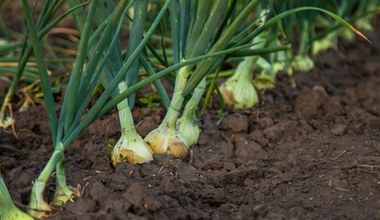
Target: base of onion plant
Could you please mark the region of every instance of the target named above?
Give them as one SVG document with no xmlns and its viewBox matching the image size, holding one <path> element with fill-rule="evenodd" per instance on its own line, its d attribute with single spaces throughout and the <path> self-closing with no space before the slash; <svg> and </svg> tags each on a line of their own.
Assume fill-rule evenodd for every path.
<svg viewBox="0 0 380 220">
<path fill-rule="evenodd" d="M 56 168 L 56 177 L 57 185 L 54 194 L 54 198 L 52 202 L 52 206 L 61 206 L 70 200 L 71 202 L 75 197 L 79 197 L 80 195 L 77 189 L 73 188 L 74 187 L 67 186 L 65 173 L 64 170 L 64 164 L 65 162 L 63 158 L 57 165 Z"/>
<path fill-rule="evenodd" d="M 275 76 L 267 71 L 268 70 L 262 70 L 259 75 L 253 80 L 255 86 L 260 90 L 271 89 L 275 87 L 276 81 Z"/>
<path fill-rule="evenodd" d="M 221 85 L 220 90 L 224 98 L 225 103 L 230 106 L 236 109 L 246 109 L 251 107 L 259 101 L 257 93 L 252 83 L 252 75 L 251 73 L 254 66 L 256 58 L 252 57 L 246 57 L 238 66 L 236 71 L 234 75 L 228 79 L 226 82 Z"/>
<path fill-rule="evenodd" d="M 355 38 L 355 33 L 352 32 L 352 31 L 345 28 L 340 28 L 342 29 L 338 30 L 338 32 L 337 32 L 339 37 L 341 37 L 347 41 L 353 41 Z"/>
<path fill-rule="evenodd" d="M 120 138 L 116 144 L 113 150 L 111 158 L 114 165 L 121 162 L 126 162 L 136 164 L 144 163 L 153 160 L 152 151 L 146 143 L 137 132 L 134 125 L 132 114 L 128 105 L 128 100 L 126 99 L 117 105 L 119 114 L 119 119 L 121 126 L 122 133 Z M 126 90 L 127 88 L 126 84 L 123 82 L 119 84 L 119 91 L 122 92 Z"/>
<path fill-rule="evenodd" d="M 122 132 L 122 136 L 116 144 L 112 153 L 112 162 L 115 166 L 117 163 L 124 162 L 136 164 L 139 164 L 147 162 L 154 160 L 153 159 L 152 153 L 149 147 L 144 141 L 141 136 L 136 133 L 138 132 L 130 132 L 123 130 Z"/>
<path fill-rule="evenodd" d="M 180 131 L 176 130 L 175 126 L 172 126 L 168 123 L 162 123 L 159 127 L 151 132 L 145 137 L 145 141 L 152 149 L 153 153 L 158 154 L 169 154 L 173 155 L 177 157 L 183 158 L 187 156 L 189 148 L 186 144 L 186 139 Z"/>
<path fill-rule="evenodd" d="M 200 101 L 202 97 L 205 90 L 206 84 L 206 79 L 203 79 L 198 85 L 195 89 L 192 96 L 186 105 L 184 111 L 182 115 L 178 120 L 177 123 L 177 127 L 180 133 L 185 137 L 187 146 L 190 147 L 198 142 L 199 137 L 200 133 L 200 129 L 195 122 L 195 117 L 196 119 L 195 113 L 198 107 Z"/>
<path fill-rule="evenodd" d="M 64 158 L 63 152 L 65 148 L 62 143 L 58 143 L 55 147 L 53 153 L 45 167 L 43 169 L 39 176 L 35 181 L 32 188 L 29 205 L 29 211 L 28 213 L 32 216 L 36 218 L 42 218 L 48 216 L 52 210 L 51 206 L 44 200 L 44 192 L 47 182 L 58 164 L 62 162 Z M 63 178 L 59 181 L 64 180 Z"/>
<path fill-rule="evenodd" d="M 172 99 L 166 115 L 158 128 L 150 132 L 145 138 L 145 142 L 149 145 L 153 152 L 158 154 L 161 153 L 171 154 L 175 156 L 183 158 L 187 156 L 189 148 L 189 145 L 187 145 L 187 141 L 184 135 L 176 129 L 177 119 L 178 121 L 179 112 L 182 106 L 184 99 L 183 95 L 183 91 L 186 85 L 187 80 L 190 74 L 190 72 L 187 66 L 180 68 L 176 79 L 174 91 Z"/>
<path fill-rule="evenodd" d="M 177 123 L 178 127 L 178 131 L 182 134 L 185 139 L 185 145 L 189 147 L 191 147 L 193 145 L 198 143 L 199 136 L 201 131 L 200 130 L 200 129 L 195 122 L 195 115 L 188 113 L 187 112 L 184 116 L 179 119 Z"/>
<path fill-rule="evenodd" d="M 187 80 L 190 74 L 187 66 L 180 69 L 176 78 L 175 86 L 173 96 L 169 107 L 167 113 L 164 118 L 159 127 L 152 131 L 146 136 L 144 140 L 150 147 L 154 153 L 162 153 L 171 154 L 178 157 L 184 158 L 188 153 L 189 146 L 186 143 L 186 139 L 181 132 L 176 129 L 176 125 L 180 109 L 181 109 L 184 99 L 183 95 L 183 91 L 186 85 Z"/>
<path fill-rule="evenodd" d="M 12 200 L 8 190 L 2 177 L 0 173 L 0 219 L 3 220 L 33 220 L 33 218 L 27 214 L 16 207 Z"/>
<path fill-rule="evenodd" d="M 333 32 L 331 33 L 319 40 L 316 40 L 312 42 L 312 54 L 313 56 L 324 51 L 328 50 L 328 49 L 336 46 L 337 45 L 338 37 L 336 32 Z M 353 32 L 349 31 L 350 34 Z M 353 34 L 352 36 L 354 36 Z M 349 37 L 348 35 L 347 37 Z"/>
<path fill-rule="evenodd" d="M 122 129 L 122 135 L 116 144 L 112 152 L 111 160 L 114 165 L 121 162 L 126 162 L 135 164 L 139 164 L 147 162 L 153 160 L 152 152 L 149 147 L 144 141 L 141 136 L 137 133 L 134 127 L 133 128 L 124 126 Z M 130 114 L 122 111 L 129 111 L 129 109 L 119 110 L 119 115 Z M 125 119 L 122 117 L 120 117 L 120 122 Z"/>
<path fill-rule="evenodd" d="M 276 87 L 275 86 L 275 77 L 277 72 L 282 70 L 283 67 L 278 65 L 281 63 L 271 63 L 265 59 L 261 57 L 259 57 L 256 64 L 257 68 L 254 68 L 261 70 L 259 74 L 257 75 L 253 81 L 255 87 L 261 90 L 267 89 Z"/>
<path fill-rule="evenodd" d="M 296 55 L 293 59 L 291 64 L 294 71 L 299 72 L 308 72 L 314 68 L 314 63 L 312 59 L 309 56 L 305 55 Z"/>
<path fill-rule="evenodd" d="M 32 216 L 38 219 L 44 218 L 48 216 L 51 211 L 52 213 L 52 209 L 48 203 L 46 203 L 43 197 L 43 194 L 46 184 L 45 182 L 37 180 L 33 185 L 31 193 L 31 197 L 30 199 L 29 206 L 28 204 L 29 209 L 28 213 Z"/>
<path fill-rule="evenodd" d="M 79 197 L 79 193 L 77 189 L 67 186 L 66 181 L 64 170 L 64 156 L 63 152 L 65 148 L 63 144 L 59 142 L 55 148 L 52 156 L 49 160 L 47 165 L 46 165 L 41 173 L 38 178 L 33 184 L 30 199 L 29 205 L 29 209 L 28 213 L 32 216 L 39 219 L 49 216 L 53 210 L 51 206 L 61 206 L 70 200 L 76 197 Z M 53 172 L 55 168 L 56 174 L 57 184 L 54 195 L 54 199 L 50 205 L 44 200 L 44 192 L 47 182 L 49 178 Z"/>
</svg>

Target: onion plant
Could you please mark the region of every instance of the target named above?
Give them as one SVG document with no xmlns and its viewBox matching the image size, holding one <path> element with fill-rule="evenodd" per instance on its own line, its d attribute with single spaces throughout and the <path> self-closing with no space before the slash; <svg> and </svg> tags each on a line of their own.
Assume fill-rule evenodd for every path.
<svg viewBox="0 0 380 220">
<path fill-rule="evenodd" d="M 129 106 L 127 98 L 117 105 L 118 109 L 121 128 L 121 136 L 120 138 L 114 147 L 111 157 L 113 164 L 123 161 L 133 163 L 140 163 L 147 162 L 153 159 L 149 146 L 142 139 L 137 132 L 135 128 L 130 106 Z M 142 40 L 144 28 L 146 24 L 146 17 L 149 0 L 135 1 L 130 8 L 134 8 L 135 11 L 131 25 L 128 43 L 128 49 L 126 59 L 129 59 L 132 54 Z M 109 56 L 106 61 L 106 64 L 101 74 L 101 82 L 105 89 L 107 88 L 114 78 L 122 66 L 122 52 L 119 38 L 114 38 L 115 42 Z M 121 81 L 113 95 L 126 91 L 128 87 L 128 83 L 130 84 L 134 82 L 139 70 L 139 63 L 137 59 L 129 69 L 126 74 L 125 80 Z M 114 8 L 112 1 L 109 1 L 106 9 L 104 2 L 100 2 L 97 7 L 96 16 L 96 22 L 100 25 L 105 21 Z M 73 15 L 79 30 L 83 33 L 82 29 L 85 23 L 85 19 L 83 11 L 76 11 Z M 70 0 L 69 3 L 73 7 L 81 1 Z M 160 89 L 162 86 L 158 80 L 155 84 Z M 91 56 L 91 52 L 87 55 Z"/>
<path fill-rule="evenodd" d="M 121 128 L 121 137 L 116 144 L 111 155 L 112 161 L 115 164 L 122 161 L 133 163 L 144 163 L 152 160 L 153 156 L 150 148 L 143 139 L 136 131 L 131 111 L 134 101 L 134 95 L 131 96 L 129 102 L 127 98 L 118 104 L 119 117 Z M 138 44 L 142 40 L 144 32 L 144 28 L 146 21 L 147 13 L 149 2 L 148 0 L 142 0 L 135 3 L 132 23 L 130 31 L 130 37 L 128 43 L 127 59 L 131 56 L 133 51 L 137 48 Z M 137 59 L 126 74 L 125 82 L 120 83 L 118 88 L 120 93 L 124 92 L 127 88 L 135 83 L 139 70 L 139 60 Z M 156 85 L 159 91 L 162 91 L 163 87 L 160 81 L 156 81 Z M 144 60 L 148 68 L 152 68 L 148 63 Z M 144 59 L 143 55 L 140 55 L 142 60 Z M 109 74 L 107 78 L 112 79 Z"/>
<path fill-rule="evenodd" d="M 229 106 L 231 106 L 236 109 L 243 109 L 251 107 L 259 102 L 258 96 L 255 88 L 253 84 L 253 75 L 252 73 L 255 67 L 260 56 L 250 56 L 244 58 L 242 62 L 239 63 L 235 73 L 232 77 L 229 78 L 221 85 L 220 90 L 223 96 L 225 103 Z M 253 44 L 252 49 L 257 49 L 262 48 L 266 46 L 266 38 L 263 36 L 267 33 L 265 31 L 258 36 L 253 39 Z M 267 11 L 263 10 L 255 22 L 258 27 L 264 23 L 267 15 Z"/>
</svg>

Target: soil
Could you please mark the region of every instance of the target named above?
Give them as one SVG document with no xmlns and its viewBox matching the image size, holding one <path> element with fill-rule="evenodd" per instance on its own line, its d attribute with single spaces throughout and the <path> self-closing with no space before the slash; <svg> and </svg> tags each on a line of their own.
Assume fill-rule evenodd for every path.
<svg viewBox="0 0 380 220">
<path fill-rule="evenodd" d="M 82 134 L 79 140 L 72 144 L 67 153 L 66 173 L 68 184 L 80 189 L 81 195 L 75 202 L 69 202 L 48 219 L 265 219 L 380 219 L 380 31 L 366 34 L 374 41 L 372 45 L 362 40 L 341 43 L 336 50 L 331 50 L 316 58 L 316 67 L 311 73 L 289 76 L 282 74 L 278 75 L 277 87 L 261 95 L 261 104 L 247 111 L 227 111 L 221 114 L 218 110 L 209 110 L 198 120 L 202 131 L 198 144 L 192 147 L 190 156 L 184 160 L 165 155 L 158 155 L 153 162 L 141 165 L 121 164 L 113 167 L 110 162 L 109 145 L 119 137 L 119 126 L 116 113 L 111 113 L 97 121 Z M 32 184 L 52 153 L 52 145 L 42 105 L 23 113 L 14 112 L 18 140 L 8 131 L 0 130 L 0 167 L 13 198 L 20 207 L 26 205 Z M 164 113 L 162 109 L 137 108 L 133 111 L 140 134 L 144 136 L 160 122 Z M 45 194 L 48 201 L 52 196 L 55 184 L 53 177 Z"/>
</svg>

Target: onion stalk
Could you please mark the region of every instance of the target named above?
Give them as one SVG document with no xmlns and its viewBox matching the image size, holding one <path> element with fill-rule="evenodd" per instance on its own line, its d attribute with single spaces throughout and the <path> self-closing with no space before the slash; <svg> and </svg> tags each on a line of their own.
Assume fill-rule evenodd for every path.
<svg viewBox="0 0 380 220">
<path fill-rule="evenodd" d="M 152 153 L 149 147 L 137 132 L 135 128 L 131 110 L 134 103 L 134 95 L 129 97 L 129 104 L 127 99 L 120 102 L 117 106 L 121 128 L 121 136 L 115 145 L 111 154 L 111 160 L 114 165 L 121 162 L 136 163 L 142 163 L 151 161 L 153 158 Z M 133 7 L 133 19 L 131 23 L 131 28 L 128 43 L 127 59 L 130 57 L 139 45 L 142 40 L 145 25 L 149 2 L 148 0 L 141 0 L 133 3 L 130 9 Z M 119 39 L 116 39 L 116 43 L 107 61 L 107 66 L 102 73 L 102 83 L 105 88 L 107 88 L 121 67 L 122 54 Z M 118 94 L 122 93 L 126 91 L 129 85 L 133 85 L 135 83 L 139 70 L 140 61 L 136 59 L 127 72 L 125 81 L 119 83 L 118 88 Z M 97 8 L 103 7 L 105 13 L 103 13 L 101 17 L 98 17 L 99 23 L 106 19 L 107 14 L 105 7 L 101 5 Z M 140 54 L 140 58 L 148 69 L 152 69 L 149 63 Z M 158 87 L 162 86 L 158 80 L 155 84 Z"/>
</svg>

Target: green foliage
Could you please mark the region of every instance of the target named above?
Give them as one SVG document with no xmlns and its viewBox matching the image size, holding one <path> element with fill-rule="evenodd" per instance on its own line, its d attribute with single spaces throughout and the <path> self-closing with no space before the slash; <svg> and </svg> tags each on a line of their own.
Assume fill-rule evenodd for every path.
<svg viewBox="0 0 380 220">
<path fill-rule="evenodd" d="M 140 98 L 139 96 L 138 102 L 142 104 L 148 108 L 155 108 L 160 106 L 160 101 L 159 103 L 160 97 L 156 94 L 144 93 Z"/>
</svg>

